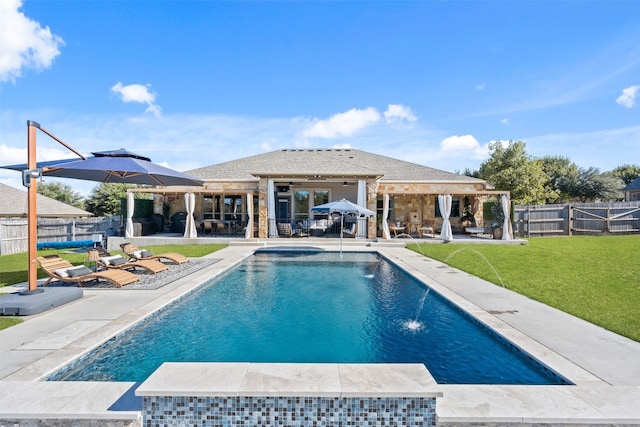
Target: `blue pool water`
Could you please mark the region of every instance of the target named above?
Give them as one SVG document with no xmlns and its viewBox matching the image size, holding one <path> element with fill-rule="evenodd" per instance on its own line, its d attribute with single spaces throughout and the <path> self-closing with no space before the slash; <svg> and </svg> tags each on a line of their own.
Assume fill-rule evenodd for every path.
<svg viewBox="0 0 640 427">
<path fill-rule="evenodd" d="M 154 317 L 106 344 L 79 362 L 49 379 L 83 381 L 143 381 L 165 361 L 235 362 L 350 363 L 418 362 L 425 364 L 438 383 L 477 384 L 569 384 L 565 380 L 535 361 L 452 305 L 438 294 L 375 254 L 299 253 L 257 253 L 239 266 L 174 304 Z"/>
</svg>

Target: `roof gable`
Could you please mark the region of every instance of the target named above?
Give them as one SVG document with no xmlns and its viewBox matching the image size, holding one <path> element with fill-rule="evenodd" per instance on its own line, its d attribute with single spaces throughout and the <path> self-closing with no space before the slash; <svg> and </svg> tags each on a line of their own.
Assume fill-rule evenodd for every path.
<svg viewBox="0 0 640 427">
<path fill-rule="evenodd" d="M 23 217 L 27 216 L 27 192 L 4 184 L 0 183 L 0 217 Z M 90 212 L 80 209 L 40 194 L 36 194 L 37 212 L 37 217 L 84 217 L 93 216 Z"/>
<path fill-rule="evenodd" d="M 368 152 L 350 148 L 344 149 L 287 149 L 279 150 L 222 163 L 188 171 L 186 173 L 205 180 L 235 180 L 248 181 L 255 180 L 261 176 L 294 176 L 352 177 L 356 176 L 381 177 L 381 182 L 388 181 L 412 181 L 435 182 L 450 181 L 483 182 L 483 180 L 436 169 Z"/>
</svg>

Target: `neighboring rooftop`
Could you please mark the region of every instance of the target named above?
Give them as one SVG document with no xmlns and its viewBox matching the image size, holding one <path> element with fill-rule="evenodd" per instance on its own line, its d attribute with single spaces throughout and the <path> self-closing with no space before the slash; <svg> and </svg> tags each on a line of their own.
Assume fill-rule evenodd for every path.
<svg viewBox="0 0 640 427">
<path fill-rule="evenodd" d="M 471 181 L 484 182 L 479 179 L 432 168 L 409 162 L 350 148 L 343 149 L 284 149 L 204 167 L 184 172 L 191 175 L 205 180 L 254 181 L 261 176 L 289 176 L 293 175 L 302 176 L 347 177 L 358 176 L 381 177 L 381 181 L 418 181 L 431 182 L 454 181 Z"/>
<path fill-rule="evenodd" d="M 27 217 L 27 192 L 4 184 L 0 183 L 0 217 Z M 36 204 L 37 202 L 37 217 L 52 217 L 56 218 L 69 217 L 85 217 L 92 216 L 92 213 L 75 207 L 37 193 Z"/>
<path fill-rule="evenodd" d="M 640 190 L 640 177 L 637 177 L 636 179 L 631 182 L 625 187 L 624 186 L 623 191 L 629 191 L 636 190 Z"/>
</svg>

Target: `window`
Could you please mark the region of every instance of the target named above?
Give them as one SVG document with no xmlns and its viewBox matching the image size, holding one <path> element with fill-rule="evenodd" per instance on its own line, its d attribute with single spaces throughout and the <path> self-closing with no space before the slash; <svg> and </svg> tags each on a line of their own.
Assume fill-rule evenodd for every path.
<svg viewBox="0 0 640 427">
<path fill-rule="evenodd" d="M 213 197 L 210 195 L 206 195 L 203 197 L 202 210 L 203 218 L 206 219 L 213 219 L 213 211 L 214 213 L 213 206 L 214 206 L 213 201 Z"/>
<path fill-rule="evenodd" d="M 384 199 L 381 195 L 377 199 L 377 215 L 378 223 L 381 223 L 383 217 L 384 205 Z M 394 220 L 394 196 L 389 196 L 389 203 L 388 220 Z"/>
<path fill-rule="evenodd" d="M 324 204 L 329 202 L 329 190 L 315 190 L 314 193 L 314 204 L 312 205 L 316 206 Z"/>
<path fill-rule="evenodd" d="M 460 217 L 460 198 L 458 197 L 453 197 L 452 202 L 450 218 Z M 436 195 L 435 202 L 435 217 L 439 218 L 443 217 L 440 211 L 438 200 L 438 198 Z"/>
<path fill-rule="evenodd" d="M 294 195 L 295 200 L 294 207 L 294 221 L 299 221 L 308 218 L 309 214 L 309 204 L 310 190 L 295 190 Z"/>
</svg>

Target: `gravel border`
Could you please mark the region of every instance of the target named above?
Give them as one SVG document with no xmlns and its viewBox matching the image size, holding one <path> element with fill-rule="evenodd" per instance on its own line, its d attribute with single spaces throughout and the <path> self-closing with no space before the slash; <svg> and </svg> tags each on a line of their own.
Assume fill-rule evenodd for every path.
<svg viewBox="0 0 640 427">
<path fill-rule="evenodd" d="M 154 274 L 139 270 L 134 273 L 140 277 L 140 281 L 119 288 L 109 282 L 102 280 L 84 283 L 81 288 L 88 289 L 119 289 L 142 290 L 155 290 L 192 273 L 219 262 L 221 258 L 205 258 L 201 259 L 192 259 L 185 263 L 176 265 L 170 262 L 165 263 L 170 267 L 167 270 Z M 48 287 L 67 286 L 75 286 L 75 283 L 62 282 L 58 281 L 49 284 Z"/>
</svg>

